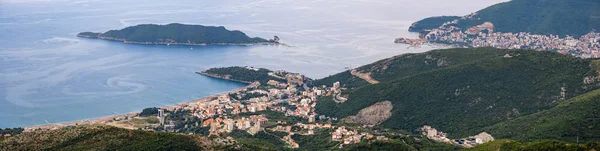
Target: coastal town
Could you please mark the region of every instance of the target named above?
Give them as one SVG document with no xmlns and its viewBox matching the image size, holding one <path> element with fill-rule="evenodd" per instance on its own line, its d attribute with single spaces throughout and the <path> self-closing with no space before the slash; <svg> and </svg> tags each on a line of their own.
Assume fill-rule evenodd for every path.
<svg viewBox="0 0 600 151">
<path fill-rule="evenodd" d="M 420 38 L 416 39 L 404 38 L 397 38 L 394 43 L 401 43 L 408 44 L 412 46 L 418 46 L 430 42 L 455 45 L 461 47 L 492 47 L 504 49 L 522 49 L 545 50 L 550 50 L 557 51 L 563 54 L 568 54 L 583 58 L 596 58 L 600 57 L 600 33 L 592 31 L 578 38 L 566 35 L 546 35 L 534 34 L 526 32 L 510 33 L 495 32 L 495 27 L 493 23 L 488 22 L 466 29 L 462 29 L 455 26 L 460 20 L 455 20 L 445 23 L 438 28 L 428 30 L 420 34 Z M 473 14 L 462 17 L 467 18 L 475 14 Z"/>
<path fill-rule="evenodd" d="M 160 108 L 148 108 L 140 113 L 132 113 L 82 121 L 58 124 L 53 124 L 24 128 L 25 132 L 44 130 L 53 130 L 67 127 L 80 126 L 101 126 L 106 125 L 135 130 L 160 131 L 224 137 L 234 139 L 230 135 L 236 133 L 245 133 L 251 135 L 274 135 L 278 139 L 286 143 L 286 147 L 292 149 L 302 147 L 295 138 L 299 136 L 320 136 L 327 135 L 329 141 L 338 143 L 338 148 L 343 148 L 347 145 L 358 144 L 364 141 L 386 141 L 390 139 L 381 133 L 376 134 L 368 132 L 373 125 L 348 124 L 336 118 L 318 114 L 315 108 L 320 97 L 327 97 L 338 103 L 343 103 L 348 99 L 340 93 L 346 89 L 340 82 L 332 83 L 330 87 L 324 85 L 309 87 L 307 83 L 311 80 L 303 75 L 280 70 L 266 73 L 267 79 L 264 84 L 259 81 L 251 82 L 237 79 L 229 75 L 224 75 L 206 72 L 197 72 L 200 74 L 215 78 L 225 79 L 240 82 L 248 83 L 249 85 L 235 90 L 189 102 Z M 482 141 L 470 142 L 465 145 L 445 139 L 445 135 L 436 131 L 434 136 L 430 129 L 422 129 L 423 135 L 432 140 L 469 147 L 489 141 Z M 259 72 L 259 69 L 248 67 L 237 67 L 248 72 Z M 271 133 L 278 133 L 278 136 Z"/>
<path fill-rule="evenodd" d="M 188 111 L 193 116 L 198 118 L 203 122 L 194 124 L 194 126 L 209 127 L 209 135 L 219 135 L 223 133 L 229 133 L 235 130 L 241 130 L 253 135 L 262 132 L 268 133 L 268 131 L 277 132 L 283 132 L 288 134 L 279 139 L 287 143 L 289 148 L 297 148 L 301 146 L 294 140 L 292 136 L 297 135 L 315 135 L 315 133 L 331 130 L 331 140 L 340 142 L 340 148 L 345 144 L 353 144 L 360 143 L 362 140 L 374 138 L 374 135 L 364 132 L 360 132 L 356 129 L 352 130 L 348 130 L 345 126 L 334 126 L 333 123 L 338 119 L 328 117 L 316 113 L 315 108 L 318 97 L 325 96 L 337 96 L 338 99 L 346 99 L 339 96 L 342 88 L 339 82 L 333 83 L 332 87 L 322 86 L 318 86 L 308 87 L 306 83 L 309 79 L 302 75 L 279 70 L 274 72 L 269 72 L 268 75 L 276 80 L 268 80 L 264 86 L 259 82 L 252 82 L 251 86 L 239 91 L 222 95 L 206 101 L 188 103 L 172 109 Z M 261 113 L 274 112 L 283 116 L 296 118 L 295 120 L 275 119 L 270 119 L 265 115 Z M 166 124 L 163 129 L 167 130 L 175 126 Z M 244 67 L 250 71 L 258 71 L 257 69 L 249 67 Z M 219 75 L 212 75 L 213 78 Z"/>
<path fill-rule="evenodd" d="M 155 110 L 155 114 L 148 116 L 143 115 L 146 110 L 141 113 L 132 113 L 101 118 L 97 119 L 57 124 L 52 124 L 25 128 L 25 132 L 44 130 L 53 130 L 67 127 L 89 125 L 95 126 L 106 125 L 130 129 L 184 133 L 191 129 L 205 129 L 197 133 L 207 135 L 224 136 L 235 131 L 243 131 L 251 135 L 255 135 L 259 133 L 280 132 L 287 134 L 280 138 L 290 148 L 299 148 L 300 146 L 292 136 L 297 135 L 309 136 L 319 133 L 327 133 L 332 141 L 340 143 L 340 149 L 346 145 L 359 143 L 363 140 L 385 140 L 386 136 L 376 136 L 360 130 L 363 126 L 350 127 L 344 126 L 335 126 L 339 119 L 317 114 L 315 108 L 318 98 L 330 96 L 339 104 L 348 99 L 340 95 L 343 88 L 339 82 L 333 83 L 331 87 L 319 86 L 308 87 L 306 83 L 309 79 L 303 75 L 280 70 L 267 74 L 276 80 L 269 80 L 263 84 L 258 81 L 253 82 L 240 80 L 209 73 L 199 73 L 207 76 L 249 83 L 246 87 L 190 102 L 159 108 L 147 108 L 151 110 Z M 249 71 L 259 71 L 251 67 L 243 67 Z"/>
</svg>

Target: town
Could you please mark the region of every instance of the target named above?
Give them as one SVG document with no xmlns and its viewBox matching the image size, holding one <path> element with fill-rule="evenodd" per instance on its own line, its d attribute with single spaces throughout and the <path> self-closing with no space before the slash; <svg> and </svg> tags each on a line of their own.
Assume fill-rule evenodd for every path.
<svg viewBox="0 0 600 151">
<path fill-rule="evenodd" d="M 201 120 L 191 125 L 185 125 L 184 128 L 196 126 L 209 128 L 208 135 L 214 135 L 219 136 L 224 133 L 229 133 L 235 130 L 242 130 L 253 135 L 265 130 L 283 132 L 288 134 L 280 139 L 287 143 L 289 148 L 298 148 L 299 146 L 292 137 L 294 135 L 314 135 L 317 128 L 318 129 L 336 130 L 331 133 L 331 140 L 341 142 L 340 148 L 345 144 L 352 144 L 359 143 L 365 139 L 371 139 L 376 136 L 365 132 L 360 132 L 356 129 L 350 130 L 343 126 L 333 126 L 331 123 L 337 121 L 337 118 L 332 118 L 317 114 L 315 108 L 319 96 L 336 96 L 337 99 L 347 99 L 338 95 L 343 89 L 338 82 L 333 83 L 332 87 L 322 86 L 314 86 L 310 89 L 306 83 L 309 79 L 302 75 L 279 70 L 280 71 L 270 72 L 267 75 L 276 80 L 268 80 L 264 86 L 258 81 L 252 83 L 247 87 L 238 91 L 220 95 L 204 101 L 200 101 L 181 104 L 175 107 L 167 108 L 168 112 L 185 111 L 190 115 Z M 158 118 L 162 127 L 155 130 L 174 131 L 176 126 L 173 121 L 166 122 L 163 108 L 159 110 Z M 297 120 L 271 119 L 262 113 L 278 114 L 288 117 L 295 117 Z M 243 67 L 250 71 L 258 71 L 258 69 L 248 67 Z M 212 74 L 212 78 L 221 76 Z"/>
<path fill-rule="evenodd" d="M 582 36 L 578 39 L 572 36 L 546 35 L 532 34 L 527 32 L 509 33 L 494 32 L 495 27 L 493 23 L 489 22 L 484 22 L 483 24 L 464 30 L 455 26 L 454 25 L 459 21 L 457 20 L 445 23 L 438 28 L 429 30 L 421 34 L 419 39 L 397 38 L 394 42 L 409 44 L 413 46 L 423 45 L 427 41 L 436 43 L 449 44 L 464 47 L 492 47 L 504 49 L 523 49 L 546 50 L 550 50 L 557 51 L 563 54 L 568 54 L 583 58 L 596 58 L 600 57 L 600 33 L 592 31 Z M 474 16 L 472 15 L 465 16 L 465 17 Z"/>
<path fill-rule="evenodd" d="M 347 89 L 339 82 L 332 83 L 330 87 L 324 85 L 309 87 L 307 83 L 311 80 L 300 74 L 279 70 L 266 74 L 270 79 L 263 83 L 259 81 L 252 82 L 231 78 L 231 75 L 222 75 L 210 73 L 200 73 L 212 77 L 226 79 L 250 84 L 246 87 L 190 102 L 159 108 L 148 108 L 141 112 L 107 117 L 94 120 L 90 120 L 25 128 L 26 132 L 41 130 L 50 130 L 68 127 L 86 125 L 98 126 L 107 125 L 123 128 L 152 131 L 158 131 L 219 136 L 234 139 L 229 134 L 238 133 L 244 133 L 252 135 L 279 133 L 276 138 L 286 143 L 288 148 L 300 148 L 300 144 L 294 139 L 294 135 L 309 136 L 326 134 L 329 141 L 340 143 L 337 147 L 342 148 L 346 145 L 357 144 L 365 140 L 376 141 L 386 141 L 390 139 L 381 133 L 374 134 L 365 131 L 375 125 L 349 125 L 341 120 L 316 113 L 316 105 L 320 97 L 328 97 L 337 103 L 344 103 L 347 99 L 340 93 Z M 430 133 L 431 129 L 422 129 L 424 136 L 428 136 L 432 140 L 453 144 L 462 145 L 455 142 L 439 139 Z M 243 67 L 246 72 L 258 72 L 258 69 L 250 67 Z M 481 140 L 475 143 L 469 143 L 467 147 L 483 143 Z"/>
</svg>

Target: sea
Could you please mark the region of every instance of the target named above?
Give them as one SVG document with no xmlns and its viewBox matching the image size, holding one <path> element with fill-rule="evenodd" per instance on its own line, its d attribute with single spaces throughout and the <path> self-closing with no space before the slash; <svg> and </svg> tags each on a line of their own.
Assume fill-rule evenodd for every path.
<svg viewBox="0 0 600 151">
<path fill-rule="evenodd" d="M 439 45 L 427 45 L 416 48 L 392 42 L 399 37 L 417 38 L 418 34 L 406 31 L 412 23 L 426 17 L 444 15 L 465 15 L 506 0 L 429 0 L 425 1 L 413 0 L 220 0 L 39 0 L 0 0 L 0 128 L 21 127 L 83 120 L 138 111 L 148 107 L 158 107 L 180 103 L 224 92 L 241 87 L 246 84 L 205 77 L 194 73 L 214 67 L 237 66 L 249 66 L 301 73 L 313 79 L 321 78 L 382 59 L 406 53 L 416 53 L 448 47 Z M 141 24 L 165 24 L 176 23 L 223 26 L 230 30 L 240 30 L 253 37 L 271 38 L 277 36 L 290 46 L 189 46 L 139 45 L 75 37 L 77 33 L 85 31 L 100 32 Z"/>
</svg>

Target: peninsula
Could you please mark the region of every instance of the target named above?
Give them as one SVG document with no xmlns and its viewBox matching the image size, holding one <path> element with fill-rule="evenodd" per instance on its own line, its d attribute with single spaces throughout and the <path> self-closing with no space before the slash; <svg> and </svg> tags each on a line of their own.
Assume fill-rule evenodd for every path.
<svg viewBox="0 0 600 151">
<path fill-rule="evenodd" d="M 82 32 L 76 35 L 79 37 L 116 41 L 133 44 L 143 44 L 166 45 L 250 45 L 255 44 L 278 45 L 279 37 L 275 36 L 273 39 L 267 40 L 262 38 L 256 37 L 253 38 L 240 31 L 234 30 L 229 30 L 222 26 L 217 27 L 213 26 L 194 25 L 190 25 L 175 23 L 165 25 L 145 24 L 127 27 L 119 30 L 111 30 L 103 33 L 89 32 Z"/>
<path fill-rule="evenodd" d="M 593 0 L 579 0 L 575 1 L 557 0 L 514 0 L 497 4 L 465 16 L 440 16 L 427 18 L 413 23 L 407 30 L 420 33 L 419 39 L 397 38 L 395 42 L 417 46 L 427 42 L 448 44 L 460 47 L 492 47 L 504 49 L 528 49 L 557 51 L 563 54 L 568 54 L 582 58 L 600 58 L 600 35 L 597 31 L 600 27 L 600 21 L 598 11 L 600 2 Z"/>
</svg>

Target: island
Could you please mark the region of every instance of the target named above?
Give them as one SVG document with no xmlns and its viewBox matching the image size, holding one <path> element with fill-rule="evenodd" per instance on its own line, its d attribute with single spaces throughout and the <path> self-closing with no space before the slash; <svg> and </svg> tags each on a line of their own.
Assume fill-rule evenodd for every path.
<svg viewBox="0 0 600 151">
<path fill-rule="evenodd" d="M 91 32 L 82 32 L 76 35 L 79 37 L 108 40 L 122 42 L 132 44 L 142 44 L 165 45 L 251 45 L 256 44 L 275 45 L 279 45 L 279 37 L 277 36 L 269 40 L 257 37 L 250 37 L 241 31 L 235 30 L 229 30 L 222 26 L 217 27 L 215 26 L 190 25 L 175 23 L 165 25 L 149 24 L 144 24 L 128 27 L 118 30 L 111 30 L 103 33 Z"/>
</svg>

